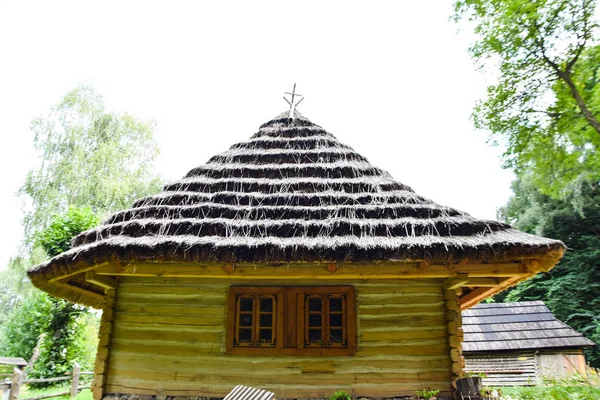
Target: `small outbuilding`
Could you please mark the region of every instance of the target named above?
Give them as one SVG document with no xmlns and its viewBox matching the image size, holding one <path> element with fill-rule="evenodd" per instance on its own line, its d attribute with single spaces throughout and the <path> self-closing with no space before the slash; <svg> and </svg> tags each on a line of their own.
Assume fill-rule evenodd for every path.
<svg viewBox="0 0 600 400">
<path fill-rule="evenodd" d="M 503 223 L 479 219 L 422 197 L 297 112 L 285 113 L 263 124 L 253 136 L 189 172 L 182 180 L 166 185 L 163 192 L 134 202 L 133 207 L 110 216 L 101 226 L 76 236 L 72 249 L 28 271 L 34 285 L 58 297 L 103 309 L 93 391 L 94 398 L 140 396 L 224 397 L 237 383 L 274 391 L 277 398 L 324 398 L 340 390 L 363 397 L 396 397 L 414 395 L 415 390 L 430 388 L 448 396 L 463 370 L 461 311 L 512 285 L 553 267 L 565 250 L 561 242 L 520 232 Z"/>
<path fill-rule="evenodd" d="M 587 370 L 583 348 L 596 345 L 584 336 L 556 318 L 542 301 L 526 301 L 522 302 L 479 304 L 463 312 L 463 328 L 464 334 L 463 351 L 466 363 L 466 371 L 474 373 L 484 373 L 483 384 L 489 386 L 533 385 L 549 378 L 558 378 L 575 373 L 586 374 Z"/>
</svg>

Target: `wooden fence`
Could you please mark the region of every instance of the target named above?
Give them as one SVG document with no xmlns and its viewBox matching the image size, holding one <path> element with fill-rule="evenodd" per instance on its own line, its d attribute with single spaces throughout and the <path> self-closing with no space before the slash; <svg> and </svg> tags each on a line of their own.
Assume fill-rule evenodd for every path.
<svg viewBox="0 0 600 400">
<path fill-rule="evenodd" d="M 80 386 L 80 379 L 81 375 L 92 375 L 94 372 L 82 372 L 79 365 L 75 362 L 72 373 L 62 377 L 35 379 L 23 379 L 23 372 L 17 368 L 15 368 L 10 381 L 4 382 L 0 382 L 0 400 L 5 400 L 5 393 L 8 392 L 8 400 L 40 400 L 49 398 L 69 395 L 72 398 L 76 397 L 80 390 L 90 389 L 90 386 Z M 46 383 L 63 381 L 67 381 L 71 379 L 71 386 L 69 391 L 61 392 L 22 399 L 19 399 L 21 386 L 25 384 L 38 383 Z"/>
</svg>

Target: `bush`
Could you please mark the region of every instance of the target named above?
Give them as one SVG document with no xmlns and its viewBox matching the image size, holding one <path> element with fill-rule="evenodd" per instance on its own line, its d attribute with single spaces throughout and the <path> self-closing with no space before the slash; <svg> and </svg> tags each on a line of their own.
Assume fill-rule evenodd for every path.
<svg viewBox="0 0 600 400">
<path fill-rule="evenodd" d="M 518 387 L 504 388 L 503 393 L 506 397 L 515 400 L 538 400 L 542 399 L 546 400 L 596 400 L 600 399 L 600 380 L 597 376 L 593 376 L 586 378 L 579 374 L 575 374 L 564 378 L 545 381 L 543 385 L 527 387 Z"/>
<path fill-rule="evenodd" d="M 423 399 L 427 400 L 432 399 L 439 394 L 440 390 L 433 390 L 423 389 L 425 390 L 420 390 L 416 391 L 416 394 L 419 399 Z"/>
<path fill-rule="evenodd" d="M 337 391 L 331 396 L 330 396 L 328 400 L 351 400 L 351 396 L 347 393 L 344 391 Z"/>
</svg>

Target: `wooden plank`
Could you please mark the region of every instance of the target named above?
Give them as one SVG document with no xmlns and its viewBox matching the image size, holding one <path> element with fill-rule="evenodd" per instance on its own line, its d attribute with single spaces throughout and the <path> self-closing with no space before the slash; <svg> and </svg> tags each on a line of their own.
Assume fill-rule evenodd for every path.
<svg viewBox="0 0 600 400">
<path fill-rule="evenodd" d="M 372 279 L 408 279 L 431 278 L 450 278 L 459 273 L 468 273 L 470 277 L 486 277 L 503 276 L 508 277 L 529 272 L 526 266 L 521 263 L 460 264 L 450 265 L 429 265 L 427 269 L 419 268 L 417 263 L 383 263 L 372 265 L 340 264 L 338 270 L 333 274 L 328 271 L 326 265 L 288 264 L 284 266 L 268 266 L 256 264 L 237 264 L 235 269 L 230 275 L 223 271 L 222 264 L 157 263 L 134 263 L 126 265 L 106 265 L 94 270 L 97 275 L 159 277 L 166 278 L 170 277 L 191 278 L 200 277 L 204 279 L 220 279 L 227 277 L 244 280 L 260 278 L 264 280 L 276 280 L 293 278 L 297 280 L 312 279 L 321 279 L 329 281 L 341 280 Z"/>
<path fill-rule="evenodd" d="M 423 303 L 389 304 L 359 304 L 358 307 L 360 318 L 364 318 L 367 316 L 373 316 L 383 314 L 387 314 L 408 315 L 424 313 L 445 313 L 444 301 L 440 300 L 440 301 L 427 302 Z"/>
<path fill-rule="evenodd" d="M 101 276 L 96 274 L 93 270 L 85 272 L 85 279 L 86 281 L 101 287 L 104 289 L 116 289 L 119 283 L 116 279 L 105 276 Z"/>
<path fill-rule="evenodd" d="M 439 380 L 448 379 L 449 370 L 439 371 L 424 371 L 415 373 L 403 372 L 388 372 L 384 370 L 375 372 L 368 371 L 364 372 L 330 373 L 318 373 L 295 371 L 282 371 L 278 374 L 274 374 L 273 371 L 254 371 L 250 374 L 243 370 L 231 370 L 223 371 L 217 374 L 208 369 L 200 372 L 190 371 L 177 371 L 143 370 L 136 369 L 128 370 L 111 369 L 109 371 L 109 377 L 124 377 L 128 379 L 152 381 L 157 383 L 164 382 L 171 385 L 175 383 L 182 386 L 199 382 L 206 384 L 225 384 L 242 380 L 247 384 L 258 387 L 271 384 L 287 384 L 292 385 L 298 383 L 298 379 L 315 384 L 341 384 L 358 382 L 363 383 L 387 383 L 391 382 L 402 383 L 417 383 L 422 380 Z"/>
<path fill-rule="evenodd" d="M 130 314 L 150 314 L 150 313 L 162 315 L 179 315 L 183 314 L 188 315 L 200 315 L 221 316 L 225 316 L 225 307 L 221 306 L 209 306 L 184 303 L 181 305 L 164 305 L 160 302 L 143 304 L 128 302 L 123 299 L 118 302 L 115 309 L 118 313 L 120 312 Z"/>
<path fill-rule="evenodd" d="M 460 273 L 455 276 L 446 280 L 444 284 L 444 289 L 447 290 L 454 290 L 458 289 L 463 286 L 469 281 L 469 277 L 467 273 Z"/>
<path fill-rule="evenodd" d="M 493 287 L 489 288 L 483 287 L 476 289 L 469 293 L 465 295 L 460 297 L 459 303 L 462 310 L 466 309 L 475 305 L 484 299 L 508 287 L 516 284 L 521 281 L 526 279 L 532 275 L 526 274 L 528 275 L 520 275 L 514 276 L 509 279 L 504 280 L 501 287 Z"/>
<path fill-rule="evenodd" d="M 115 318 L 115 323 L 118 324 L 122 322 L 141 323 L 147 323 L 171 325 L 186 325 L 209 326 L 221 326 L 224 324 L 225 320 L 224 316 L 220 316 L 210 315 L 206 316 L 176 315 L 166 315 L 147 313 L 149 314 L 138 314 L 118 313 Z"/>
<path fill-rule="evenodd" d="M 111 363 L 111 368 L 118 370 L 134 370 L 163 371 L 167 374 L 208 374 L 223 370 L 234 372 L 238 374 L 272 374 L 288 373 L 293 374 L 315 372 L 344 374 L 369 372 L 378 373 L 411 373 L 449 371 L 449 362 L 447 358 L 437 356 L 424 359 L 417 357 L 389 357 L 392 359 L 379 359 L 375 357 L 354 359 L 350 358 L 340 359 L 335 357 L 321 358 L 312 357 L 312 361 L 307 361 L 286 357 L 255 363 L 245 357 L 226 358 L 222 357 L 212 358 L 207 356 L 199 358 L 181 359 L 175 363 L 157 360 L 150 361 L 150 357 L 116 357 Z"/>
<path fill-rule="evenodd" d="M 277 398 L 325 398 L 338 390 L 344 390 L 353 396 L 360 397 L 386 397 L 413 396 L 416 389 L 427 387 L 436 387 L 442 390 L 441 395 L 449 395 L 451 390 L 449 383 L 443 379 L 439 381 L 421 381 L 419 385 L 399 383 L 375 384 L 359 384 L 355 383 L 342 385 L 313 385 L 306 383 L 291 385 L 264 385 L 263 389 L 274 392 Z M 223 398 L 231 389 L 232 385 L 203 385 L 198 383 L 194 388 L 183 388 L 176 386 L 164 386 L 153 384 L 154 388 L 148 389 L 147 381 L 129 380 L 120 384 L 109 384 L 106 392 L 115 393 L 123 393 L 156 395 L 157 391 L 169 396 L 186 396 L 197 397 L 199 392 L 205 397 L 218 397 Z"/>
<path fill-rule="evenodd" d="M 379 315 L 375 318 L 361 318 L 360 321 L 361 330 L 365 331 L 372 328 L 379 328 L 403 326 L 409 326 L 414 328 L 419 327 L 423 327 L 428 328 L 434 326 L 442 326 L 447 322 L 443 313 L 439 313 L 434 315 L 418 315 L 404 316 L 395 314 Z"/>
</svg>

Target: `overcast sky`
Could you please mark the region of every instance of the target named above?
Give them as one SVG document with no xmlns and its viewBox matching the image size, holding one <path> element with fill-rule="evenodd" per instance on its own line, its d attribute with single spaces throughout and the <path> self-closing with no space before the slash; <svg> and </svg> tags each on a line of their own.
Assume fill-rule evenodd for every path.
<svg viewBox="0 0 600 400">
<path fill-rule="evenodd" d="M 466 52 L 472 37 L 465 26 L 457 35 L 457 26 L 448 20 L 452 10 L 452 1 L 294 1 L 147 2 L 0 1 L 0 206 L 4 212 L 0 235 L 0 269 L 17 250 L 22 236 L 20 202 L 14 195 L 36 160 L 29 124 L 79 84 L 92 84 L 104 97 L 108 109 L 155 120 L 161 154 L 157 164 L 158 173 L 167 180 L 177 179 L 234 143 L 247 139 L 265 122 L 288 108 L 281 96 L 297 82 L 297 91 L 306 96 L 298 110 L 420 194 L 482 218 L 492 219 L 510 195 L 511 173 L 500 168 L 500 150 L 487 145 L 487 133 L 475 131 L 470 118 L 472 107 L 485 90 L 484 81 Z"/>
</svg>

